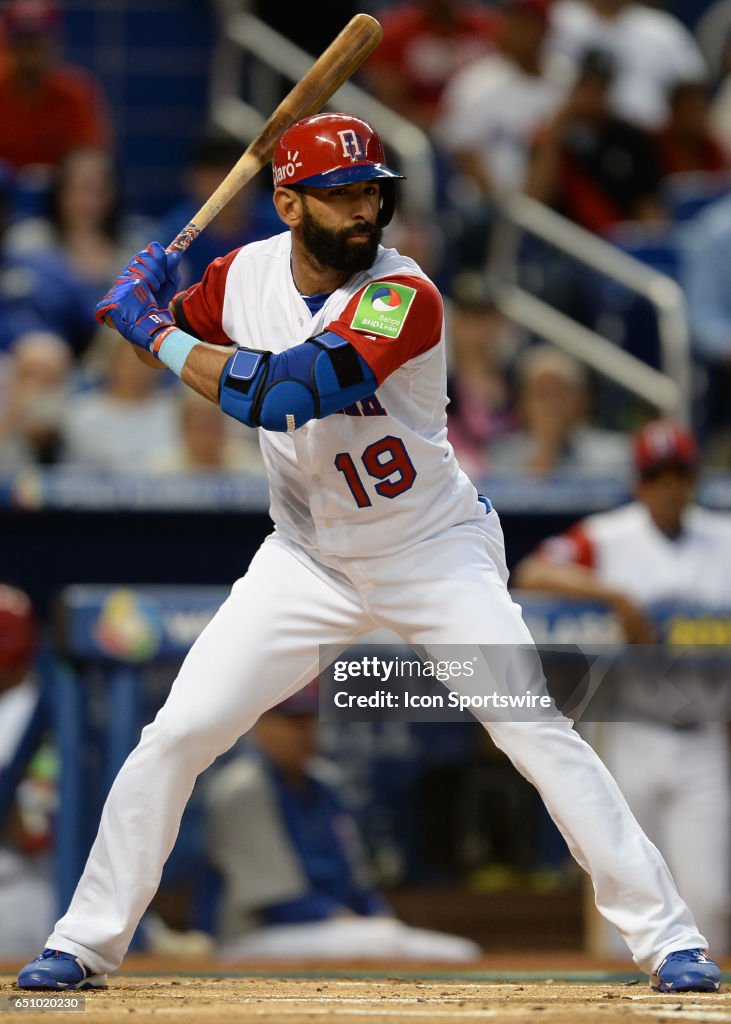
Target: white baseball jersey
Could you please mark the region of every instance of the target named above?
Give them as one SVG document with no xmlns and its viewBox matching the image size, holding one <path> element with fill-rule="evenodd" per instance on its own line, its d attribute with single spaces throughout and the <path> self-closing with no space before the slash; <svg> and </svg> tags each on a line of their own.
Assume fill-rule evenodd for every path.
<svg viewBox="0 0 731 1024">
<path fill-rule="evenodd" d="M 547 541 L 542 545 L 541 554 L 555 562 L 571 562 L 594 568 L 604 582 L 619 589 L 640 604 L 668 601 L 721 606 L 731 603 L 731 517 L 694 506 L 684 514 L 682 534 L 671 540 L 654 524 L 646 507 L 637 501 L 617 509 L 588 517 L 559 537 Z"/>
<path fill-rule="evenodd" d="M 202 281 L 186 291 L 181 303 L 184 317 L 197 336 L 214 343 L 239 345 L 279 353 L 328 329 L 349 340 L 373 371 L 380 385 L 374 396 L 322 420 L 314 420 L 289 434 L 260 429 L 261 446 L 270 482 L 271 515 L 279 532 L 307 549 L 327 555 L 364 555 L 396 552 L 447 527 L 485 513 L 474 488 L 458 465 L 446 429 L 446 381 L 442 300 L 436 288 L 413 261 L 381 246 L 373 268 L 356 274 L 330 296 L 314 317 L 294 283 L 290 267 L 291 241 L 289 232 L 245 247 L 211 264 Z"/>
</svg>

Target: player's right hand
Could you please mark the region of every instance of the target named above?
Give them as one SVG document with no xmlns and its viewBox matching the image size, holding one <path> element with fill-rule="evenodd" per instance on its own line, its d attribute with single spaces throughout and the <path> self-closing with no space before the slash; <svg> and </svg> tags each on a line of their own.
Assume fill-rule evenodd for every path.
<svg viewBox="0 0 731 1024">
<path fill-rule="evenodd" d="M 115 327 L 120 334 L 129 341 L 147 351 L 151 351 L 153 343 L 160 332 L 168 332 L 176 326 L 174 320 L 168 309 L 160 308 L 149 286 L 140 277 L 123 274 L 114 283 L 108 292 L 96 306 L 95 315 L 98 321 Z"/>
</svg>

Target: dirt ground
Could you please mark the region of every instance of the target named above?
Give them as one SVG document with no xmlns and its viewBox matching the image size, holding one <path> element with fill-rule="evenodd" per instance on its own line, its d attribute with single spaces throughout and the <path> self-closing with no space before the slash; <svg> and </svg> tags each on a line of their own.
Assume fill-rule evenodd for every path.
<svg viewBox="0 0 731 1024">
<path fill-rule="evenodd" d="M 48 1009 L 23 1009 L 21 1019 L 30 1022 L 54 1020 L 134 1024 L 148 1019 L 155 1024 L 183 1024 L 187 1022 L 253 1024 L 389 1024 L 471 1024 L 493 1018 L 511 1024 L 599 1024 L 658 1024 L 689 1021 L 731 1022 L 731 988 L 725 987 L 717 994 L 662 995 L 650 992 L 645 977 L 626 968 L 608 971 L 582 960 L 552 955 L 541 964 L 540 956 L 521 961 L 519 955 L 467 972 L 410 965 L 400 970 L 329 967 L 299 969 L 294 965 L 279 970 L 253 969 L 251 973 L 216 972 L 211 965 L 128 957 L 123 969 L 111 978 L 109 989 L 86 993 L 82 1018 Z M 0 975 L 0 1004 L 8 997 L 26 996 L 15 987 L 14 973 Z M 172 966 L 182 973 L 169 973 Z"/>
</svg>

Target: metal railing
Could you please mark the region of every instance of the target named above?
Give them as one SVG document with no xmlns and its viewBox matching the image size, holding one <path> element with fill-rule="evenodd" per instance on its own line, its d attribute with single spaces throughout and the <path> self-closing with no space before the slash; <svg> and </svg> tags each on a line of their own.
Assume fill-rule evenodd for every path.
<svg viewBox="0 0 731 1024">
<path fill-rule="evenodd" d="M 497 306 L 508 318 L 558 346 L 666 414 L 688 423 L 690 414 L 690 345 L 682 290 L 674 280 L 569 221 L 542 204 L 526 196 L 516 195 L 502 201 L 492 241 L 487 272 L 492 283 Z M 520 238 L 523 233 L 532 234 L 646 299 L 656 309 L 662 370 L 654 369 L 597 332 L 578 323 L 518 284 L 518 262 Z"/>
<path fill-rule="evenodd" d="M 242 11 L 232 11 L 229 4 L 221 4 L 221 33 L 213 61 L 209 105 L 212 122 L 246 143 L 250 142 L 278 103 L 278 76 L 297 82 L 311 66 L 314 58 L 252 15 Z M 332 109 L 344 109 L 375 124 L 386 145 L 393 151 L 399 170 L 407 176 L 400 189 L 400 207 L 417 216 L 434 214 L 436 187 L 431 143 L 424 132 L 351 82 L 346 82 L 326 105 Z M 246 55 L 254 59 L 249 69 L 249 93 L 253 102 L 245 102 L 235 91 L 240 84 Z"/>
</svg>

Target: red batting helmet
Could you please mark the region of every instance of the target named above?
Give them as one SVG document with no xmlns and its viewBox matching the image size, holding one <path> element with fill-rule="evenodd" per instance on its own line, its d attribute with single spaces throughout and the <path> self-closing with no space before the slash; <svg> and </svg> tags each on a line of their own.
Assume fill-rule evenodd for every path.
<svg viewBox="0 0 731 1024">
<path fill-rule="evenodd" d="M 394 210 L 395 194 L 393 180 L 405 177 L 386 165 L 383 145 L 379 136 L 367 122 L 357 117 L 340 113 L 322 113 L 298 121 L 280 137 L 273 160 L 274 186 L 328 188 L 356 182 L 386 179 L 381 185 L 382 201 L 378 224 L 384 226 L 390 222 Z"/>
<path fill-rule="evenodd" d="M 669 420 L 655 420 L 640 428 L 634 436 L 633 443 L 634 462 L 637 472 L 642 476 L 656 471 L 668 466 L 677 466 L 692 472 L 696 469 L 699 459 L 699 452 L 694 436 L 689 430 L 677 423 Z"/>
<path fill-rule="evenodd" d="M 22 668 L 29 665 L 34 658 L 37 646 L 37 627 L 30 599 L 23 591 L 0 583 L 0 672 Z"/>
</svg>

